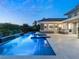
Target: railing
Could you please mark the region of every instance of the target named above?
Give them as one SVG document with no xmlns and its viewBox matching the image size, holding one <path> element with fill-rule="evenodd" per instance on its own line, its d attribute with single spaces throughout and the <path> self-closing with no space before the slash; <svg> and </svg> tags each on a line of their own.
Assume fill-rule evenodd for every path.
<svg viewBox="0 0 79 59">
<path fill-rule="evenodd" d="M 1 45 L 14 39 L 20 36 L 21 36 L 22 33 L 17 33 L 19 34 L 16 34 L 4 37 L 0 38 L 0 45 Z"/>
</svg>

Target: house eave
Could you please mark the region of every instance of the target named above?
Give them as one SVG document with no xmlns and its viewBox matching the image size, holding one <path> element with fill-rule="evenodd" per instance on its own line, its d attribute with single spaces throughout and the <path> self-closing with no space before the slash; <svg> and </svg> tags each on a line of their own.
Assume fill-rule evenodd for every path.
<svg viewBox="0 0 79 59">
<path fill-rule="evenodd" d="M 75 16 L 75 17 L 70 18 L 63 21 L 62 20 L 63 24 L 65 22 L 69 22 L 73 21 L 77 22 L 78 19 L 79 21 L 79 16 Z"/>
</svg>

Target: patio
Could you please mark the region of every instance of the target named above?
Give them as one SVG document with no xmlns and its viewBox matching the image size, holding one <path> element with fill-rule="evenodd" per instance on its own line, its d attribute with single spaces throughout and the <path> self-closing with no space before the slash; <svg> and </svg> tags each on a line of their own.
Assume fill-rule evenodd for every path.
<svg viewBox="0 0 79 59">
<path fill-rule="evenodd" d="M 66 35 L 58 34 L 47 34 L 52 37 L 49 39 L 48 40 L 50 43 L 56 54 L 56 59 L 79 59 L 79 39 L 77 39 L 77 35 L 72 35 L 74 34 L 68 35 L 64 34 Z M 55 58 L 54 57 L 54 59 L 55 59 Z"/>
</svg>

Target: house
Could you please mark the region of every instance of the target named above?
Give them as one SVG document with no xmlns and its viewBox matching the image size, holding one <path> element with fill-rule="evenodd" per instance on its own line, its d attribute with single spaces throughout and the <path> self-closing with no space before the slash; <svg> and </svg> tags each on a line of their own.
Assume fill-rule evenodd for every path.
<svg viewBox="0 0 79 59">
<path fill-rule="evenodd" d="M 41 27 L 40 31 L 45 32 L 49 32 L 53 33 L 51 32 L 55 33 L 62 32 L 72 34 L 78 34 L 79 28 L 78 30 L 79 17 L 79 5 L 77 5 L 77 6 L 65 14 L 67 17 L 68 18 L 49 18 L 45 19 L 45 18 L 41 20 L 38 21 L 38 23 L 39 23 Z"/>
<path fill-rule="evenodd" d="M 67 18 L 50 18 L 44 19 L 46 18 L 43 19 L 38 21 L 40 25 L 40 31 L 43 32 L 49 32 L 54 33 L 58 33 L 58 29 L 62 29 L 64 27 L 62 26 L 63 24 L 62 20 L 63 21 Z"/>
</svg>

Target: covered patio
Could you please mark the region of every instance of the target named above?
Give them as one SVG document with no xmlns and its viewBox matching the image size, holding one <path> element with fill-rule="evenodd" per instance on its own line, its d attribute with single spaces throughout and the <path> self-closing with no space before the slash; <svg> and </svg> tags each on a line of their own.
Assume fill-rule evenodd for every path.
<svg viewBox="0 0 79 59">
<path fill-rule="evenodd" d="M 63 27 L 68 33 L 69 34 L 74 34 L 78 35 L 79 38 L 79 31 L 78 33 L 79 29 L 79 16 L 74 16 L 76 17 L 70 18 L 68 19 L 63 21 L 64 25 L 63 23 Z"/>
</svg>

